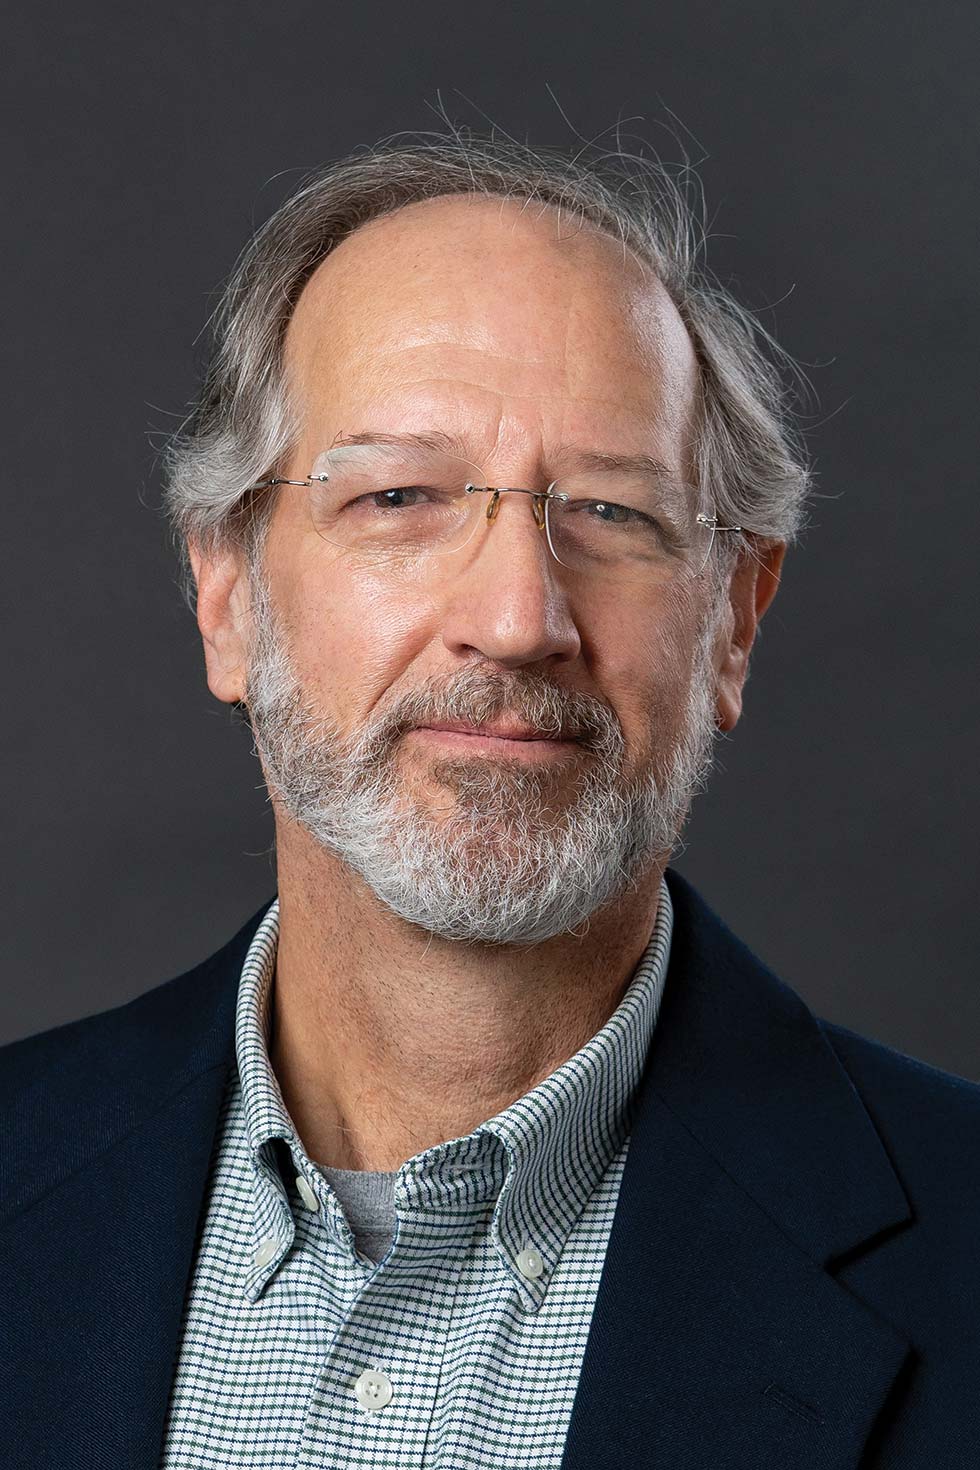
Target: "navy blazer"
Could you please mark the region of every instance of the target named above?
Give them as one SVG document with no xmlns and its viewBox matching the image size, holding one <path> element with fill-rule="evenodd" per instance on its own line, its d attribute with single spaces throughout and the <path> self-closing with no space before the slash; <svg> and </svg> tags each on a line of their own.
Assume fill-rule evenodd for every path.
<svg viewBox="0 0 980 1470">
<path fill-rule="evenodd" d="M 630 1145 L 565 1447 L 563 1470 L 976 1470 L 980 1464 L 980 1087 L 819 1018 L 735 936 L 686 880 L 667 869 L 676 918 L 663 1002 L 638 1094 Z M 265 906 L 214 957 L 125 1005 L 19 1041 L 0 1050 L 2 1216 L 0 1223 L 0 1465 L 5 1470 L 156 1470 L 219 1108 L 234 1050 L 234 1016 L 241 966 Z"/>
</svg>

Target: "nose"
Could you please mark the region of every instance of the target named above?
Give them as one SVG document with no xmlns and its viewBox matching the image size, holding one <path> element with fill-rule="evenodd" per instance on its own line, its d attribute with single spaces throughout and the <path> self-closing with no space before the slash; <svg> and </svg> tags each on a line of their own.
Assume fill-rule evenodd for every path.
<svg viewBox="0 0 980 1470">
<path fill-rule="evenodd" d="M 549 549 L 546 532 L 538 527 L 533 511 L 535 503 L 530 495 L 501 493 L 492 523 L 485 518 L 490 495 L 482 494 L 478 523 L 472 537 L 459 554 L 461 566 L 447 571 L 443 608 L 443 640 L 450 653 L 464 657 L 474 649 L 483 657 L 506 667 L 546 662 L 563 663 L 576 659 L 582 647 L 569 595 L 556 574 L 562 570 Z"/>
</svg>

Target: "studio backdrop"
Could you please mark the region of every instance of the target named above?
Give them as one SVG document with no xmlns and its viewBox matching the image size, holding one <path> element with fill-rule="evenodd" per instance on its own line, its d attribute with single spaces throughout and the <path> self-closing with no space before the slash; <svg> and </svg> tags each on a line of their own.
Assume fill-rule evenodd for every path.
<svg viewBox="0 0 980 1470">
<path fill-rule="evenodd" d="M 492 127 L 538 146 L 658 153 L 704 190 L 708 264 L 794 356 L 814 389 L 798 406 L 817 477 L 808 526 L 758 635 L 740 724 L 720 742 L 710 790 L 696 799 L 675 866 L 816 1012 L 967 1077 L 980 1078 L 980 989 L 977 982 L 976 360 L 980 334 L 976 144 L 977 10 L 958 4 L 754 3 L 536 6 L 228 4 L 133 7 L 114 0 L 75 10 L 22 3 L 8 14 L 1 90 L 8 107 L 4 290 L 5 834 L 2 1041 L 130 999 L 214 951 L 275 889 L 271 812 L 247 733 L 207 691 L 198 629 L 177 588 L 177 564 L 161 505 L 160 451 L 195 393 L 216 292 L 247 237 L 310 169 L 397 132 Z"/>
</svg>

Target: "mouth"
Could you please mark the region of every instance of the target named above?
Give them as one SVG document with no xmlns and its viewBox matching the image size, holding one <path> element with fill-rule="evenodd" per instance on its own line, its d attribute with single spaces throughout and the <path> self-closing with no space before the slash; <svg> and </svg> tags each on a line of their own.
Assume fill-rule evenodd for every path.
<svg viewBox="0 0 980 1470">
<path fill-rule="evenodd" d="M 506 755 L 514 759 L 535 760 L 547 760 L 567 755 L 581 748 L 576 740 L 557 738 L 529 727 L 512 724 L 497 724 L 479 725 L 439 723 L 416 728 L 408 733 L 420 743 L 454 750 L 459 753 Z"/>
<path fill-rule="evenodd" d="M 445 722 L 419 727 L 437 733 L 454 734 L 517 741 L 540 741 L 552 743 L 573 743 L 569 740 L 556 738 L 553 734 L 510 722 L 475 725 L 464 722 Z"/>
</svg>

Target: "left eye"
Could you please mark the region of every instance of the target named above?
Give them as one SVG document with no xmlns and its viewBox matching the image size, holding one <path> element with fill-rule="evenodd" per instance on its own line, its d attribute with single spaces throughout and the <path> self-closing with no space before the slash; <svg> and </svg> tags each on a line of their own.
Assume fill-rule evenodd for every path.
<svg viewBox="0 0 980 1470">
<path fill-rule="evenodd" d="M 607 517 L 612 520 L 621 520 L 634 513 L 627 507 L 615 503 L 605 502 L 592 502 L 593 509 L 604 518 L 607 518 L 605 513 L 610 513 L 621 512 L 622 514 L 618 516 L 613 513 Z"/>
<path fill-rule="evenodd" d="M 608 524 L 625 524 L 630 518 L 650 524 L 657 524 L 643 512 L 618 503 L 592 500 L 570 501 L 566 508 L 595 512 L 594 518 L 602 520 Z"/>
</svg>

